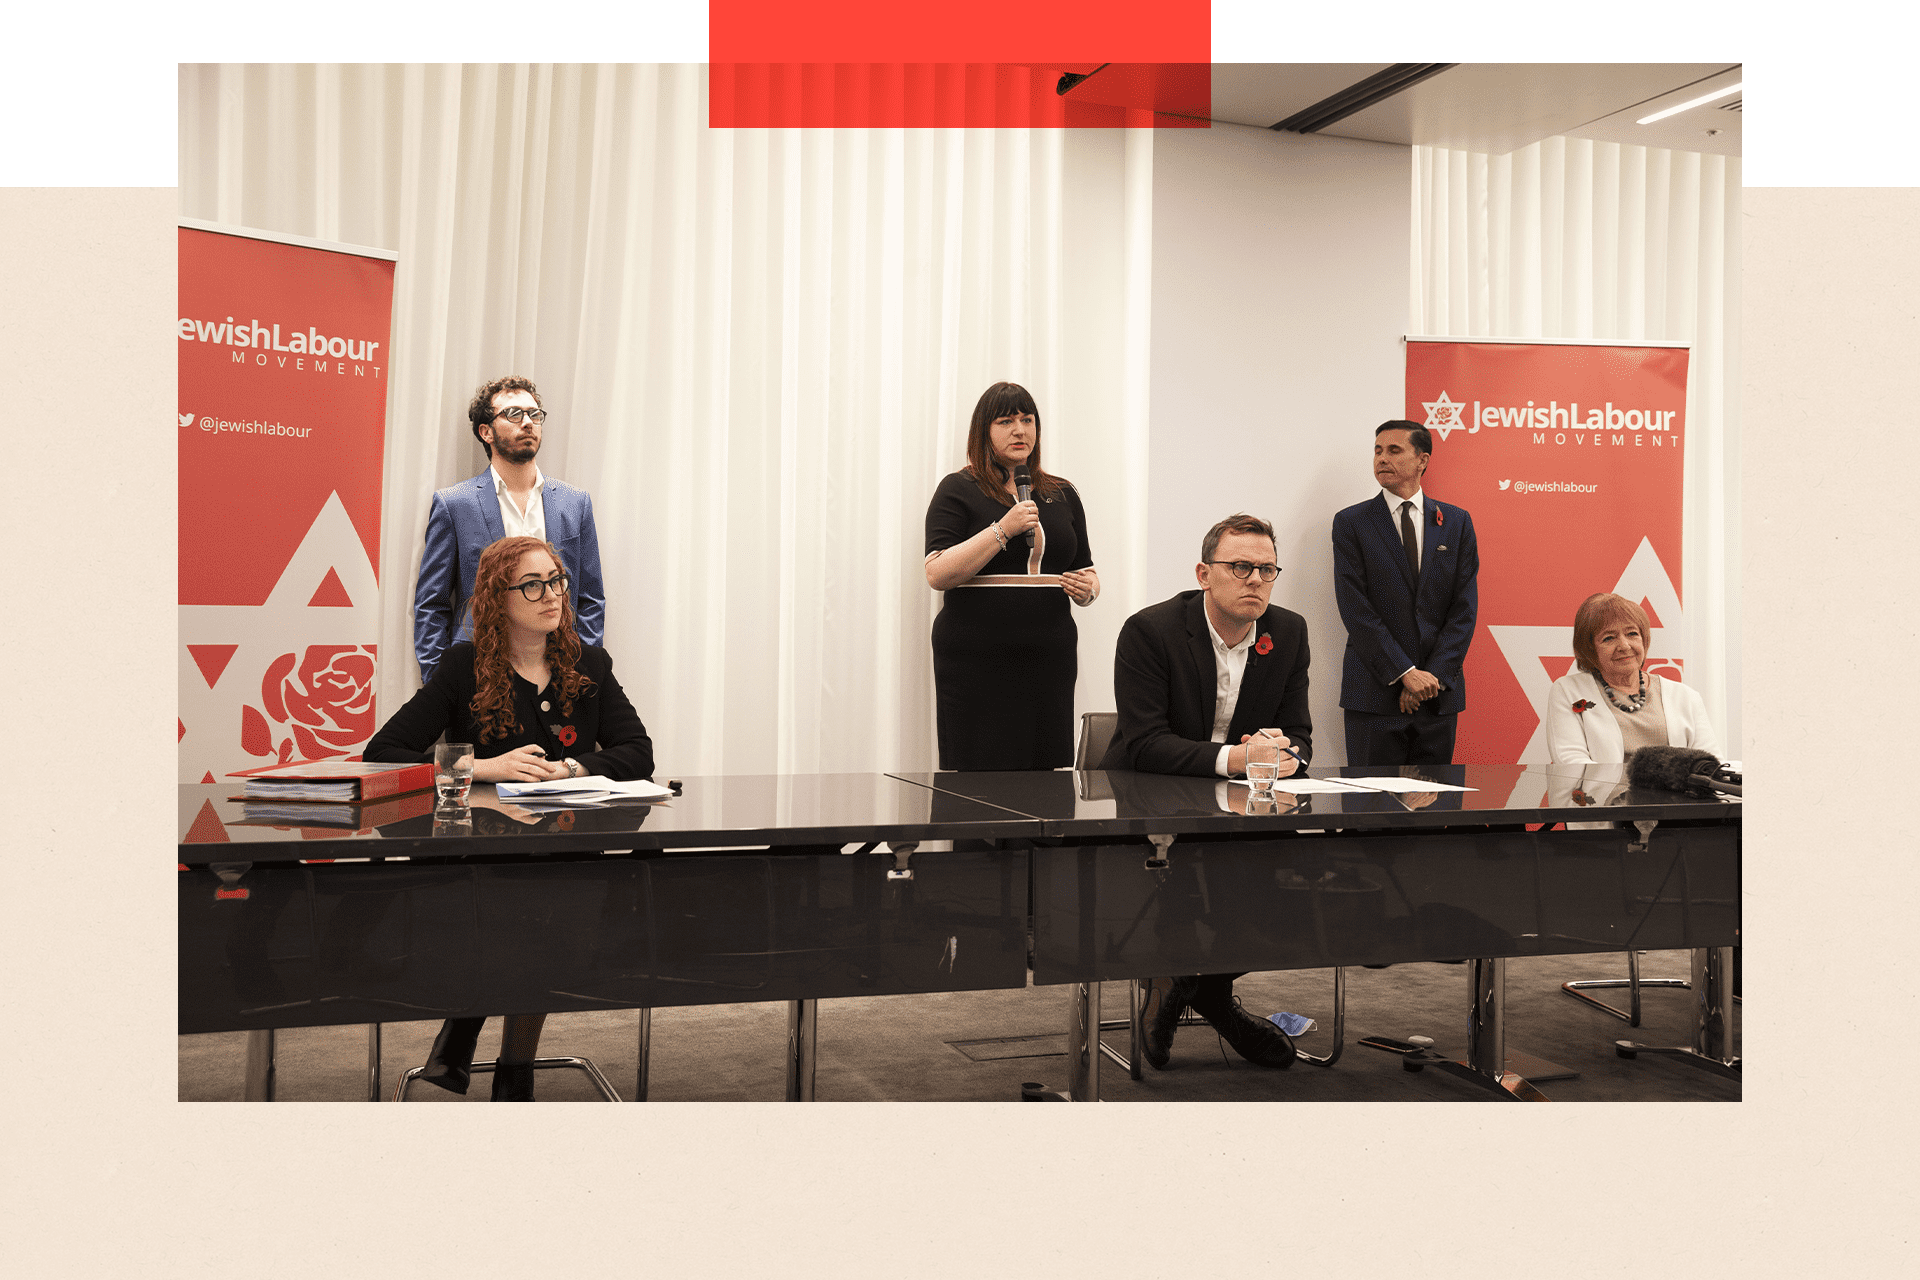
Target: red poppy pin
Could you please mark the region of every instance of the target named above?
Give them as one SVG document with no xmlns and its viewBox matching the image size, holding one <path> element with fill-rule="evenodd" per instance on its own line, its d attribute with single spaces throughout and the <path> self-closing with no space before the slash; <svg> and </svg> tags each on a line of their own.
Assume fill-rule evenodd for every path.
<svg viewBox="0 0 1920 1280">
<path fill-rule="evenodd" d="M 1274 648 L 1270 633 L 1262 633 L 1257 640 L 1255 647 L 1255 653 L 1265 656 Z"/>
<path fill-rule="evenodd" d="M 1434 505 L 1435 525 L 1440 526 L 1444 524 L 1444 512 L 1437 502 Z"/>
<path fill-rule="evenodd" d="M 554 729 L 554 735 L 563 747 L 571 747 L 577 739 L 577 731 L 572 725 L 565 725 Z"/>
<path fill-rule="evenodd" d="M 1596 705 L 1590 701 L 1585 699 L 1574 702 L 1572 706 L 1573 711 L 1578 714 L 1582 714 L 1587 710 Z"/>
</svg>

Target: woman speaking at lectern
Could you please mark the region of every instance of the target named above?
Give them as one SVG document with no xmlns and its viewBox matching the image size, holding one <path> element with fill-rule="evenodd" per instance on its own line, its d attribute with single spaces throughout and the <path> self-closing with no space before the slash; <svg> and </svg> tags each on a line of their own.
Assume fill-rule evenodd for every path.
<svg viewBox="0 0 1920 1280">
<path fill-rule="evenodd" d="M 925 575 L 930 586 L 946 596 L 932 629 L 940 768 L 944 770 L 1046 770 L 1073 764 L 1073 697 L 1077 666 L 1077 630 L 1067 602 L 1089 606 L 1099 593 L 1080 499 L 1072 485 L 1041 467 L 1041 422 L 1034 399 L 1024 387 L 1003 381 L 988 388 L 973 411 L 967 442 L 967 466 L 941 480 L 927 512 Z"/>
<path fill-rule="evenodd" d="M 474 780 L 482 782 L 530 782 L 597 774 L 624 781 L 652 777 L 653 746 L 642 722 L 616 680 L 607 650 L 581 644 L 575 629 L 566 573 L 552 544 L 530 537 L 509 537 L 488 545 L 478 562 L 472 599 L 473 641 L 452 645 L 428 682 L 375 735 L 363 753 L 367 761 L 403 763 L 429 762 L 437 739 L 474 743 Z M 545 1014 L 508 1016 L 493 1082 L 493 1101 L 533 1101 L 533 1062 Z M 475 1046 L 485 1018 L 447 1020 L 436 1040 L 421 1078 L 458 1094 L 467 1092 Z"/>
</svg>

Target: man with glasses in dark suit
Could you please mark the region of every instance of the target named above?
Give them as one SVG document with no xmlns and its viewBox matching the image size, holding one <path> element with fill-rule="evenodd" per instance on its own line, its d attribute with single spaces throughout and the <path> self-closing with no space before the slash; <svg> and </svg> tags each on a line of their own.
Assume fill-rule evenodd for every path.
<svg viewBox="0 0 1920 1280">
<path fill-rule="evenodd" d="M 1312 751 L 1308 688 L 1309 649 L 1305 620 L 1298 614 L 1269 603 L 1279 569 L 1272 525 L 1251 515 L 1237 514 L 1215 524 L 1203 541 L 1195 588 L 1129 617 L 1117 639 L 1115 663 L 1116 734 L 1101 768 L 1168 774 L 1229 777 L 1245 774 L 1248 741 L 1270 742 L 1278 746 L 1280 778 L 1306 767 Z M 1184 1009 L 1192 1006 L 1244 1059 L 1265 1065 L 1286 1068 L 1297 1056 L 1291 1039 L 1272 1023 L 1245 1013 L 1231 992 L 1236 973 L 1155 979 L 1149 984 L 1145 1057 L 1155 1069 L 1166 1069 L 1175 1028 Z"/>
<path fill-rule="evenodd" d="M 584 491 L 541 474 L 534 460 L 542 443 L 545 412 L 535 385 L 525 377 L 507 376 L 488 381 L 477 390 L 467 409 L 472 430 L 489 457 L 490 466 L 468 481 L 437 491 L 432 498 L 415 597 L 415 649 L 424 685 L 451 643 L 470 638 L 470 621 L 461 614 L 472 592 L 480 553 L 505 536 L 533 536 L 553 544 L 560 550 L 579 637 L 583 645 L 603 645 L 605 600 L 591 497 Z"/>
</svg>

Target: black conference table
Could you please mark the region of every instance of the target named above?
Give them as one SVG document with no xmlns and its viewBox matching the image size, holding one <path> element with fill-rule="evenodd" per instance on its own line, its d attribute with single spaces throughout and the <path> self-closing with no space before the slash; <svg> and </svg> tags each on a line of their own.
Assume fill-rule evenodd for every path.
<svg viewBox="0 0 1920 1280">
<path fill-rule="evenodd" d="M 962 800 L 990 803 L 1040 817 L 1048 840 L 1033 849 L 1033 979 L 1039 985 L 1070 984 L 1067 1096 L 1098 1097 L 1099 982 L 1167 974 L 1335 968 L 1398 962 L 1470 962 L 1469 1052 L 1465 1062 L 1428 1061 L 1502 1097 L 1543 1100 L 1526 1077 L 1510 1069 L 1502 1009 L 1507 958 L 1649 949 L 1689 949 L 1697 959 L 1695 1056 L 1713 1064 L 1730 1062 L 1727 978 L 1739 936 L 1740 804 L 1734 800 L 1631 787 L 1621 766 L 1466 765 L 1314 768 L 1308 776 L 1331 779 L 1399 775 L 1472 788 L 1466 791 L 1308 794 L 1246 814 L 1248 789 L 1224 780 L 1115 772 L 895 774 Z M 1129 1011 L 1139 1043 L 1138 1003 Z"/>
<path fill-rule="evenodd" d="M 1474 1028 L 1466 1074 L 1501 1096 L 1528 1096 L 1507 1070 L 1499 1009 L 1505 957 L 1680 947 L 1719 956 L 1738 942 L 1739 803 L 1625 786 L 1618 766 L 1457 765 L 1418 772 L 1475 791 L 1312 795 L 1247 814 L 1244 785 L 1126 773 L 811 775 L 690 779 L 671 803 L 537 812 L 502 806 L 479 784 L 465 821 L 437 819 L 429 796 L 370 807 L 355 829 L 245 822 L 233 784 L 180 787 L 180 1032 L 250 1030 L 247 1097 L 271 1097 L 274 1028 L 365 1023 L 373 1026 L 369 1097 L 377 1084 L 378 1023 L 494 1013 L 642 1009 L 636 1098 L 646 1097 L 648 1013 L 653 1007 L 777 1000 L 789 1002 L 788 1098 L 811 1099 L 818 998 L 1021 987 L 1032 981 L 1071 987 L 1068 1097 L 1098 1098 L 1098 982 L 1156 975 L 1459 959 L 1473 961 Z M 1720 965 L 1709 966 L 1696 1043 L 1724 1056 Z M 1314 776 L 1364 776 L 1414 770 L 1313 770 Z M 914 852 L 931 841 L 956 841 L 956 850 Z M 1563 822 L 1597 829 L 1539 830 Z"/>
<path fill-rule="evenodd" d="M 369 1099 L 378 1095 L 378 1023 L 503 1013 L 565 1012 L 783 1000 L 789 1003 L 788 1098 L 811 1099 L 817 998 L 1026 986 L 1028 861 L 1025 849 L 986 845 L 1041 837 L 1038 820 L 874 774 L 690 778 L 671 802 L 538 811 L 498 801 L 491 786 L 476 783 L 463 821 L 447 821 L 427 793 L 371 805 L 352 828 L 245 821 L 236 783 L 180 786 L 179 1032 L 248 1031 L 247 1098 L 273 1096 L 275 1028 L 369 1023 Z M 978 851 L 910 857 L 919 841 L 974 841 Z M 649 1016 L 643 1012 L 635 1098 L 647 1094 Z"/>
</svg>

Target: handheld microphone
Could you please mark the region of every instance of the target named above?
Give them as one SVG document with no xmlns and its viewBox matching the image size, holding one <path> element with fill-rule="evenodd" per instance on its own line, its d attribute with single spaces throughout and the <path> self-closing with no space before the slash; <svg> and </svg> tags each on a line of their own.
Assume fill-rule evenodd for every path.
<svg viewBox="0 0 1920 1280">
<path fill-rule="evenodd" d="M 1711 753 L 1700 749 L 1655 745 L 1640 748 L 1627 758 L 1628 777 L 1631 784 L 1673 791 L 1705 793 L 1715 791 L 1738 796 L 1742 795 L 1742 784 L 1724 781 L 1711 775 L 1721 768 L 1721 761 Z"/>
<path fill-rule="evenodd" d="M 1023 503 L 1030 500 L 1032 492 L 1031 472 L 1025 464 L 1017 464 L 1013 470 L 1013 478 L 1019 501 Z M 1030 552 L 1033 548 L 1035 541 L 1033 529 L 1029 528 L 1024 535 L 1025 546 Z"/>
</svg>

